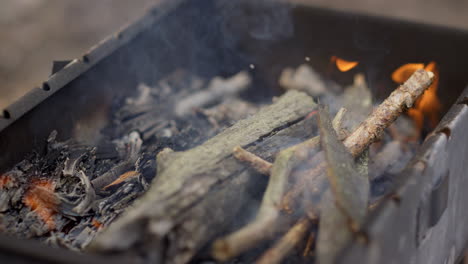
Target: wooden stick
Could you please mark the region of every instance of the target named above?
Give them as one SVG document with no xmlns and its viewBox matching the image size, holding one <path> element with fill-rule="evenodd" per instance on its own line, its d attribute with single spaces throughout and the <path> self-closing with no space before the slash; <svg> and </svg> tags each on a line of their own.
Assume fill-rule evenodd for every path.
<svg viewBox="0 0 468 264">
<path fill-rule="evenodd" d="M 385 128 L 387 128 L 404 111 L 412 106 L 415 102 L 431 84 L 434 78 L 434 73 L 420 69 L 415 72 L 405 83 L 392 92 L 388 98 L 381 104 L 379 106 L 350 136 L 345 139 L 344 144 L 353 156 L 357 156 L 364 151 L 367 147 L 378 139 L 379 139 Z"/>
<path fill-rule="evenodd" d="M 310 252 L 311 252 L 313 243 L 314 243 L 315 237 L 315 233 L 312 231 L 311 231 L 308 238 L 305 249 L 304 248 L 303 256 L 305 257 L 309 256 Z"/>
<path fill-rule="evenodd" d="M 273 164 L 250 152 L 245 150 L 240 146 L 238 146 L 234 148 L 233 153 L 234 157 L 240 161 L 248 164 L 254 169 L 258 172 L 265 175 L 269 175 L 271 171 Z"/>
<path fill-rule="evenodd" d="M 273 264 L 280 263 L 304 238 L 311 225 L 311 220 L 305 217 L 299 220 L 280 240 L 276 242 L 274 246 L 265 252 L 261 258 L 255 264 Z"/>
<path fill-rule="evenodd" d="M 271 237 L 276 232 L 277 220 L 278 216 L 276 211 L 271 211 L 269 215 L 265 215 L 260 219 L 254 221 L 238 231 L 232 234 L 224 239 L 220 239 L 216 241 L 213 245 L 212 254 L 214 258 L 218 260 L 223 262 L 228 260 L 234 256 L 238 255 L 240 252 L 244 252 L 249 249 L 254 245 L 258 245 L 260 243 L 264 241 L 265 234 L 268 234 L 267 237 Z M 248 241 L 248 243 L 238 243 L 238 241 Z M 248 237 L 250 239 L 245 239 Z"/>
</svg>

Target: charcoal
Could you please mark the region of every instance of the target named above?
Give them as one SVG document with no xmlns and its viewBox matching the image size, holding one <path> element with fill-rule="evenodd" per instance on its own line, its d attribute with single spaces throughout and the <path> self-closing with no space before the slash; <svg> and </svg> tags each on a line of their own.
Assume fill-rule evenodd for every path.
<svg viewBox="0 0 468 264">
<path fill-rule="evenodd" d="M 134 166 L 134 163 L 130 161 L 126 160 L 119 163 L 113 167 L 108 171 L 100 176 L 91 181 L 92 185 L 94 188 L 96 193 L 101 194 L 101 193 L 105 193 L 103 190 L 104 187 L 112 182 L 118 178 L 119 176 L 128 171 Z"/>
<path fill-rule="evenodd" d="M 95 192 L 88 177 L 87 177 L 83 171 L 79 171 L 74 174 L 74 176 L 79 178 L 82 188 L 81 199 L 76 201 L 72 201 L 65 196 L 60 197 L 62 209 L 62 214 L 68 214 L 76 216 L 81 216 L 87 213 L 91 208 L 91 206 L 95 199 Z M 77 196 L 76 188 L 70 196 Z"/>
</svg>

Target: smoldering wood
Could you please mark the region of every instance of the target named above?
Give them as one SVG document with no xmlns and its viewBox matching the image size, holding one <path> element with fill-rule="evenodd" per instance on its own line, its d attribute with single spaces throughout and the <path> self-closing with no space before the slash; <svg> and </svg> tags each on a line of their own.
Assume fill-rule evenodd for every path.
<svg viewBox="0 0 468 264">
<path fill-rule="evenodd" d="M 158 155 L 158 174 L 147 193 L 131 208 L 94 241 L 91 249 L 95 251 L 124 250 L 131 249 L 137 242 L 145 240 L 145 244 L 160 248 L 165 239 L 169 242 L 165 252 L 167 257 L 164 263 L 185 263 L 216 234 L 217 230 L 224 230 L 227 224 L 224 220 L 229 218 L 222 215 L 238 211 L 233 206 L 237 207 L 239 203 L 238 198 L 247 184 L 228 186 L 237 190 L 234 200 L 230 200 L 229 192 L 217 192 L 219 196 L 212 195 L 218 199 L 212 199 L 210 194 L 217 191 L 219 187 L 237 179 L 247 169 L 232 157 L 232 149 L 238 145 L 246 147 L 249 151 L 264 144 L 276 145 L 275 149 L 284 148 L 284 138 L 275 136 L 299 121 L 315 107 L 314 101 L 303 93 L 291 91 L 282 96 L 279 100 L 272 105 L 264 108 L 250 118 L 240 121 L 223 132 L 199 146 L 184 152 L 165 152 Z M 221 213 L 214 217 L 207 217 L 206 210 L 211 210 L 205 206 L 196 206 L 203 203 L 215 204 Z M 274 154 L 270 147 L 269 157 Z"/>
</svg>

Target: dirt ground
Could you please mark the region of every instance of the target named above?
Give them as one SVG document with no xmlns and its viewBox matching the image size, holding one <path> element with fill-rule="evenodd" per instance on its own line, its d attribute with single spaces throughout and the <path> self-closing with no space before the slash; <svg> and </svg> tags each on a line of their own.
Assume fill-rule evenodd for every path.
<svg viewBox="0 0 468 264">
<path fill-rule="evenodd" d="M 160 0 L 101 0 L 97 1 L 89 0 L 1 0 L 0 7 L 0 70 L 0 108 L 4 107 L 34 87 L 38 87 L 47 77 L 50 73 L 53 60 L 63 60 L 78 57 L 97 42 L 126 24 L 139 17 L 152 5 Z M 468 29 L 468 2 L 463 0 L 415 0 L 411 1 L 399 0 L 299 0 L 308 2 L 321 6 L 396 17 L 412 20 L 458 27 Z"/>
</svg>

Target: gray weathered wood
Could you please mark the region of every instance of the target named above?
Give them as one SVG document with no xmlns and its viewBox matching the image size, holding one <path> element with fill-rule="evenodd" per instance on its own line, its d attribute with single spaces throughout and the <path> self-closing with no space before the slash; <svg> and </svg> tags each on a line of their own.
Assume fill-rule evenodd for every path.
<svg viewBox="0 0 468 264">
<path fill-rule="evenodd" d="M 96 239 L 90 249 L 98 251 L 126 251 L 133 248 L 138 244 L 142 245 L 136 251 L 144 251 L 154 262 L 165 255 L 164 263 L 187 263 L 198 250 L 204 246 L 219 232 L 225 230 L 236 217 L 245 203 L 247 189 L 251 187 L 253 171 L 247 170 L 245 165 L 236 160 L 232 155 L 233 147 L 240 146 L 266 159 L 271 159 L 277 151 L 310 137 L 313 131 L 304 127 L 303 117 L 317 106 L 312 99 L 301 92 L 291 91 L 282 96 L 277 102 L 261 110 L 255 115 L 236 124 L 198 147 L 182 152 L 164 151 L 158 155 L 158 173 L 149 190 L 140 200 Z M 301 135 L 299 139 L 288 135 Z"/>
</svg>

